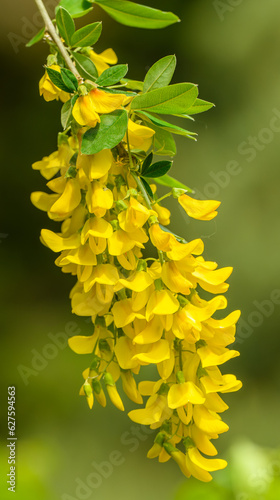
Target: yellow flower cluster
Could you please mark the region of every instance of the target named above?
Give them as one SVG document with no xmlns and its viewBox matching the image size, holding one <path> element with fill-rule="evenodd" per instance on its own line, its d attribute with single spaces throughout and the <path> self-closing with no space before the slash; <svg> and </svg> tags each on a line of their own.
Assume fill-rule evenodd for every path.
<svg viewBox="0 0 280 500">
<path fill-rule="evenodd" d="M 37 208 L 46 211 L 51 219 L 62 221 L 61 232 L 55 233 L 43 228 L 41 235 L 42 242 L 59 255 L 55 262 L 65 272 L 77 276 L 77 282 L 71 292 L 72 310 L 75 315 L 91 317 L 94 327 L 93 335 L 73 337 L 69 342 L 70 347 L 77 353 L 94 355 L 92 365 L 84 373 L 85 382 L 81 390 L 92 408 L 94 396 L 102 406 L 107 405 L 103 384 L 111 400 L 119 409 L 125 410 L 115 384 L 121 378 L 123 390 L 132 401 L 139 404 L 143 402 L 142 396 L 149 396 L 145 408 L 132 411 L 128 414 L 133 421 L 160 430 L 148 455 L 164 462 L 171 457 L 177 461 L 186 476 L 192 475 L 204 481 L 212 479 L 209 472 L 226 466 L 226 461 L 206 459 L 201 453 L 213 456 L 218 452 L 210 441 L 229 428 L 218 414 L 228 408 L 218 394 L 237 390 L 242 386 L 234 375 L 222 375 L 218 366 L 239 354 L 226 348 L 234 341 L 235 325 L 239 317 L 239 310 L 222 319 L 213 319 L 213 314 L 218 310 L 226 308 L 227 302 L 222 294 L 228 289 L 227 279 L 233 268 L 216 269 L 218 264 L 203 260 L 203 242 L 199 239 L 186 243 L 179 242 L 173 234 L 164 230 L 161 225 L 169 222 L 169 211 L 158 204 L 148 207 L 131 173 L 125 143 L 119 147 L 119 154 L 115 159 L 109 149 L 93 155 L 82 155 L 79 150 L 79 139 L 63 137 L 57 152 L 32 165 L 48 180 L 47 186 L 53 193 L 34 192 L 31 200 Z M 199 202 L 184 194 L 179 196 L 179 201 L 189 215 L 198 219 L 209 220 L 215 215 L 218 202 L 210 201 Z M 150 364 L 156 365 L 159 378 L 156 382 L 141 382 L 137 388 L 134 375 L 139 373 L 140 368 Z M 159 252 L 159 258 L 149 266 L 149 259 L 144 259 L 142 252 L 149 239 Z M 198 287 L 216 295 L 209 301 L 203 300 L 198 293 Z M 182 452 L 176 446 L 182 440 L 187 452 Z M 141 126 L 134 123 L 133 128 L 141 137 Z"/>
<path fill-rule="evenodd" d="M 94 155 L 82 155 L 81 150 L 82 128 L 74 135 L 60 134 L 58 151 L 33 164 L 33 168 L 41 172 L 51 193 L 33 192 L 30 198 L 36 207 L 47 212 L 50 219 L 61 222 L 61 231 L 57 233 L 44 228 L 41 233 L 41 242 L 59 255 L 54 263 L 64 272 L 77 277 L 77 281 L 70 294 L 73 313 L 79 316 L 90 317 L 93 325 L 92 336 L 76 336 L 68 340 L 73 352 L 91 355 L 91 365 L 83 373 L 84 381 L 80 393 L 85 396 L 91 409 L 95 398 L 102 406 L 106 405 L 105 387 L 108 397 L 118 409 L 125 410 L 116 385 L 120 378 L 124 393 L 135 403 L 143 405 L 143 396 L 148 398 L 144 408 L 131 411 L 128 416 L 135 422 L 158 430 L 154 444 L 147 454 L 149 458 L 158 457 L 160 462 L 166 462 L 172 457 L 187 477 L 193 476 L 202 481 L 212 480 L 211 472 L 226 467 L 225 460 L 211 458 L 218 453 L 212 441 L 229 429 L 219 415 L 228 408 L 219 394 L 238 390 L 242 385 L 234 375 L 221 373 L 219 366 L 240 353 L 227 347 L 233 343 L 239 311 L 233 312 L 222 319 L 212 318 L 216 311 L 227 308 L 227 301 L 223 295 L 229 286 L 226 282 L 232 271 L 230 267 L 217 269 L 217 264 L 203 259 L 204 246 L 201 238 L 188 242 L 176 236 L 165 227 L 170 221 L 170 212 L 158 202 L 151 203 L 131 159 L 130 149 L 149 151 L 155 131 L 129 118 L 127 133 L 122 142 L 112 150 L 105 149 Z M 110 94 L 94 88 L 86 95 L 78 96 L 73 111 L 73 116 L 81 127 L 93 127 L 100 121 L 99 114 L 108 113 L 123 106 L 126 96 L 121 94 Z M 177 200 L 191 218 L 207 221 L 215 218 L 220 203 L 213 200 L 198 201 L 178 189 Z M 155 365 L 157 372 L 156 380 L 136 383 L 135 377 L 142 366 Z M 114 62 L 112 53 L 103 54 L 103 59 L 92 51 L 91 56 L 95 63 L 103 63 L 98 70 L 100 74 L 106 65 Z M 49 88 L 49 82 L 45 78 L 40 87 L 46 99 L 62 97 Z M 156 249 L 159 258 L 145 258 L 145 245 L 150 241 Z M 201 289 L 215 296 L 207 301 L 200 297 Z M 154 193 L 157 187 L 150 185 Z"/>
</svg>

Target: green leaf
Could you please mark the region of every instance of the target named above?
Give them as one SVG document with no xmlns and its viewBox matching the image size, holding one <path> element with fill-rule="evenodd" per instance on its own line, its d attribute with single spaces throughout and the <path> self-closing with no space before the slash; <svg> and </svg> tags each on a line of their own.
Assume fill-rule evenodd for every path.
<svg viewBox="0 0 280 500">
<path fill-rule="evenodd" d="M 96 83 L 102 86 L 106 86 L 113 85 L 119 82 L 127 73 L 128 69 L 128 65 L 127 64 L 123 64 L 121 65 L 116 65 L 111 67 L 107 69 L 100 75 L 96 81 Z"/>
<path fill-rule="evenodd" d="M 120 89 L 112 89 L 107 87 L 99 86 L 99 89 L 106 91 L 107 93 L 116 94 L 122 94 L 128 96 L 130 96 L 135 97 L 133 96 L 138 95 L 134 92 L 131 92 L 126 90 Z"/>
<path fill-rule="evenodd" d="M 141 180 L 146 190 L 151 198 L 153 199 L 154 197 L 152 190 L 148 182 L 142 177 L 140 177 Z"/>
<path fill-rule="evenodd" d="M 148 123 L 147 126 L 148 126 L 154 130 L 155 130 L 156 134 L 155 134 L 153 139 L 154 143 L 153 148 L 153 152 L 158 155 L 171 156 L 175 156 L 176 154 L 176 144 L 173 137 L 171 133 L 160 128 L 152 124 Z"/>
<path fill-rule="evenodd" d="M 142 166 L 142 173 L 147 170 L 150 166 L 153 160 L 153 153 L 151 152 L 145 159 Z"/>
<path fill-rule="evenodd" d="M 72 53 L 73 59 L 75 60 L 76 66 L 80 74 L 83 78 L 95 81 L 98 76 L 98 72 L 94 64 L 89 57 L 73 52 Z"/>
<path fill-rule="evenodd" d="M 59 72 L 48 67 L 47 66 L 46 70 L 50 79 L 51 79 L 52 83 L 60 89 L 66 92 L 72 92 L 66 85 L 63 81 L 60 72 Z"/>
<path fill-rule="evenodd" d="M 72 105 L 71 100 L 68 100 L 68 101 L 64 103 L 61 109 L 61 123 L 64 130 L 68 127 L 68 124 L 71 118 L 72 114 Z"/>
<path fill-rule="evenodd" d="M 71 91 L 71 92 L 75 92 L 78 88 L 78 83 L 77 79 L 71 71 L 65 68 L 62 68 L 61 71 L 61 76 L 64 83 Z"/>
<path fill-rule="evenodd" d="M 75 25 L 73 20 L 70 14 L 66 9 L 62 7 L 58 7 L 56 11 L 56 21 L 59 32 L 61 36 L 65 41 L 68 46 L 71 46 L 71 38 L 75 31 Z"/>
<path fill-rule="evenodd" d="M 184 189 L 189 192 L 191 193 L 195 192 L 193 190 L 179 181 L 168 175 L 164 175 L 161 177 L 156 179 L 156 182 L 164 186 Z"/>
<path fill-rule="evenodd" d="M 76 95 L 74 96 L 63 104 L 61 111 L 61 123 L 64 130 L 69 126 L 72 118 L 72 110 L 75 103 L 78 97 L 78 95 Z"/>
<path fill-rule="evenodd" d="M 128 116 L 126 110 L 117 110 L 109 114 L 101 116 L 101 122 L 94 128 L 89 129 L 83 136 L 81 150 L 82 154 L 95 154 L 104 149 L 111 149 L 117 145 L 124 137 L 127 129 L 128 121 Z"/>
<path fill-rule="evenodd" d="M 181 118 L 188 119 L 192 121 L 195 121 L 195 119 L 191 116 L 187 114 L 175 114 L 172 116 L 175 116 Z"/>
<path fill-rule="evenodd" d="M 94 45 L 96 43 L 100 36 L 102 31 L 102 22 L 96 22 L 83 27 L 75 32 L 72 37 L 71 40 L 71 45 L 74 47 L 85 47 Z"/>
<path fill-rule="evenodd" d="M 214 107 L 214 104 L 207 101 L 202 100 L 198 98 L 191 107 L 191 108 L 187 110 L 187 114 L 190 115 L 192 115 L 204 112 Z"/>
<path fill-rule="evenodd" d="M 129 26 L 148 29 L 156 29 L 163 28 L 180 21 L 176 15 L 170 12 L 166 12 L 125 0 L 94 0 L 95 3 L 99 5 L 114 19 L 122 24 Z"/>
<path fill-rule="evenodd" d="M 92 6 L 90 1 L 84 0 L 61 0 L 58 5 L 58 7 L 62 7 L 66 9 L 70 14 L 72 17 L 76 18 L 84 16 L 86 14 L 92 10 Z"/>
<path fill-rule="evenodd" d="M 148 93 L 137 96 L 131 103 L 131 110 L 146 110 L 161 114 L 181 114 L 186 112 L 195 102 L 198 94 L 198 90 L 196 85 L 188 83 L 180 83 L 154 90 Z"/>
<path fill-rule="evenodd" d="M 142 171 L 142 175 L 145 177 L 152 178 L 156 178 L 164 176 L 170 169 L 172 166 L 173 161 L 160 161 L 155 163 L 148 168 L 144 171 Z"/>
<path fill-rule="evenodd" d="M 194 132 L 192 132 L 170 123 L 160 119 L 159 118 L 148 113 L 143 111 L 139 112 L 141 113 L 137 113 L 140 117 L 146 121 L 148 121 L 147 125 L 149 126 L 149 122 L 150 122 L 157 126 L 174 134 L 180 135 L 196 140 L 194 136 L 198 135 Z"/>
<path fill-rule="evenodd" d="M 120 82 L 122 84 L 126 84 L 126 87 L 132 90 L 138 90 L 143 91 L 143 82 L 127 79 L 121 79 Z"/>
<path fill-rule="evenodd" d="M 30 47 L 38 42 L 43 38 L 45 31 L 45 27 L 44 27 L 29 41 L 26 45 L 26 47 Z"/>
<path fill-rule="evenodd" d="M 145 77 L 144 81 L 144 85 L 143 89 L 144 93 L 149 92 L 158 88 L 168 86 L 171 80 L 175 70 L 176 66 L 176 58 L 176 55 L 166 56 L 158 61 L 150 68 Z"/>
</svg>

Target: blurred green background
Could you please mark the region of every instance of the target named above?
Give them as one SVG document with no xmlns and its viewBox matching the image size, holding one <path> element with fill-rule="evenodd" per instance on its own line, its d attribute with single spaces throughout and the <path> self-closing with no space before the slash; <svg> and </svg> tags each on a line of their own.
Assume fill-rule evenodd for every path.
<svg viewBox="0 0 280 500">
<path fill-rule="evenodd" d="M 91 334 L 90 326 L 81 318 L 72 317 L 67 295 L 74 281 L 53 265 L 54 255 L 39 243 L 40 228 L 51 226 L 45 215 L 34 208 L 29 201 L 31 191 L 44 189 L 44 180 L 30 168 L 32 163 L 55 150 L 57 133 L 60 127 L 58 102 L 47 103 L 38 95 L 38 81 L 42 74 L 47 48 L 42 43 L 27 50 L 23 43 L 37 32 L 38 18 L 32 0 L 2 0 L 0 53 L 1 57 L 1 173 L 2 203 L 0 233 L 1 273 L 1 409 L 1 499 L 11 498 L 6 488 L 7 460 L 7 387 L 15 384 L 17 399 L 17 496 L 20 500 L 127 499 L 198 500 L 275 500 L 280 498 L 279 387 L 279 320 L 280 180 L 280 4 L 278 0 L 255 1 L 147 0 L 145 4 L 177 13 L 183 22 L 161 31 L 143 31 L 118 25 L 98 8 L 77 24 L 103 19 L 103 35 L 96 47 L 97 52 L 112 46 L 118 54 L 120 62 L 129 64 L 131 78 L 142 79 L 150 66 L 162 56 L 175 53 L 179 60 L 174 82 L 189 81 L 199 84 L 200 96 L 215 103 L 217 107 L 197 117 L 191 128 L 200 135 L 197 143 L 179 138 L 173 174 L 198 191 L 199 196 L 214 197 L 222 201 L 218 218 L 211 222 L 189 223 L 175 203 L 171 202 L 174 232 L 190 238 L 202 236 L 205 242 L 207 258 L 235 267 L 227 297 L 230 309 L 241 308 L 243 318 L 238 330 L 236 347 L 241 350 L 241 357 L 227 364 L 223 371 L 236 373 L 245 383 L 241 392 L 225 397 L 231 408 L 224 416 L 231 429 L 218 440 L 219 455 L 229 460 L 229 468 L 214 475 L 214 481 L 208 485 L 185 479 L 174 463 L 160 464 L 145 457 L 154 437 L 146 434 L 110 404 L 105 410 L 96 405 L 90 412 L 83 398 L 78 397 L 82 371 L 88 364 L 87 356 L 77 356 L 62 344 L 56 347 L 54 341 L 70 321 L 85 334 Z M 118 451 L 118 465 L 103 467 L 106 478 L 96 475 L 101 463 L 110 461 L 114 450 Z M 91 476 L 93 488 L 82 487 Z M 126 409 L 131 407 L 126 399 Z"/>
</svg>

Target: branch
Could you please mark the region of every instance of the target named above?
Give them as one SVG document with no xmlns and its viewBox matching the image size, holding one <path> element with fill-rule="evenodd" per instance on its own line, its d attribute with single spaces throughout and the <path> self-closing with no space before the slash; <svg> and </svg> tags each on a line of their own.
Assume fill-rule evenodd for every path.
<svg viewBox="0 0 280 500">
<path fill-rule="evenodd" d="M 81 80 L 81 77 L 76 68 L 69 55 L 66 50 L 66 49 L 57 33 L 53 24 L 49 16 L 44 4 L 42 0 L 34 0 L 41 14 L 44 21 L 46 27 L 51 37 L 57 46 L 67 65 L 70 70 L 71 70 L 78 80 Z"/>
</svg>

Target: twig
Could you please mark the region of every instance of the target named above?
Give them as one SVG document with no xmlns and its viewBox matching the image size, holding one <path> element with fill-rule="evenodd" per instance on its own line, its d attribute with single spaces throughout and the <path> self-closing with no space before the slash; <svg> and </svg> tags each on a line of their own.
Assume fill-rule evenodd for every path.
<svg viewBox="0 0 280 500">
<path fill-rule="evenodd" d="M 42 0 L 34 0 L 41 14 L 44 21 L 46 27 L 51 37 L 57 46 L 67 65 L 70 70 L 71 70 L 78 80 L 81 80 L 81 77 L 76 68 L 69 55 L 66 50 L 66 49 L 57 33 L 53 24 L 49 16 L 44 4 Z"/>
</svg>

